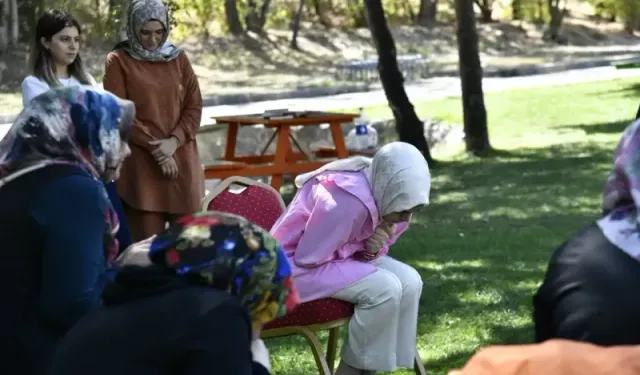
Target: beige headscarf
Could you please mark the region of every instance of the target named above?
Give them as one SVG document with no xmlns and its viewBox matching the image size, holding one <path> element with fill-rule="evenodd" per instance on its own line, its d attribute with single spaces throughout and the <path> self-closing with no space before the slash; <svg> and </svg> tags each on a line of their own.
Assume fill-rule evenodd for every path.
<svg viewBox="0 0 640 375">
<path fill-rule="evenodd" d="M 402 142 L 393 142 L 384 146 L 375 154 L 373 158 L 357 157 L 342 159 L 329 163 L 314 171 L 300 175 L 295 180 L 296 187 L 300 188 L 308 181 L 314 177 L 326 171 L 364 171 L 367 176 L 380 216 L 405 211 L 420 205 L 427 205 L 429 201 L 429 196 L 431 184 L 431 177 L 428 165 L 419 150 L 410 144 Z"/>
</svg>

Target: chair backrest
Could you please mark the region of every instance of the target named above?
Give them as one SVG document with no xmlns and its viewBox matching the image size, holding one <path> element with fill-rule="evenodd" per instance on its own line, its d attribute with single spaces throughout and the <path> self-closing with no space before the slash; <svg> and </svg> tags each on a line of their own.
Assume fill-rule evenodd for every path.
<svg viewBox="0 0 640 375">
<path fill-rule="evenodd" d="M 269 185 L 245 177 L 233 176 L 222 181 L 211 190 L 203 200 L 203 210 L 218 211 L 235 214 L 244 217 L 249 221 L 260 226 L 269 231 L 286 208 L 284 201 L 277 191 Z M 229 190 L 230 185 L 241 185 L 246 187 L 238 193 Z"/>
</svg>

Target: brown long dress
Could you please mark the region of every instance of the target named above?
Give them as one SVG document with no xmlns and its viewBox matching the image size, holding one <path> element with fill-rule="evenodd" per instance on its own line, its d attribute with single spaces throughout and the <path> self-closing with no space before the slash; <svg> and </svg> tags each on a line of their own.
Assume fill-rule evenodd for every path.
<svg viewBox="0 0 640 375">
<path fill-rule="evenodd" d="M 164 222 L 178 215 L 195 212 L 199 209 L 204 190 L 204 176 L 200 161 L 195 137 L 200 124 L 202 112 L 202 100 L 197 78 L 185 53 L 181 53 L 176 59 L 166 62 L 152 62 L 134 59 L 123 51 L 114 51 L 107 56 L 104 79 L 104 88 L 118 96 L 133 101 L 137 111 L 130 141 L 132 155 L 125 160 L 117 186 L 118 192 L 125 205 L 134 242 L 141 240 L 164 229 Z M 180 175 L 172 180 L 162 174 L 161 170 L 151 153 L 157 146 L 148 143 L 153 140 L 164 139 L 174 135 L 179 141 L 179 146 L 174 156 Z"/>
</svg>

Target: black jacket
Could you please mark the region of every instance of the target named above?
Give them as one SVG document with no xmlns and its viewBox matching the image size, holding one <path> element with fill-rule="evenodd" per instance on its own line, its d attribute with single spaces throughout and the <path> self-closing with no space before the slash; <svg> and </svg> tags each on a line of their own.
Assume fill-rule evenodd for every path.
<svg viewBox="0 0 640 375">
<path fill-rule="evenodd" d="M 247 312 L 238 299 L 225 292 L 191 283 L 153 268 L 125 267 L 111 284 L 106 287 L 103 296 L 104 305 L 90 313 L 77 324 L 61 342 L 49 375 L 156 375 L 199 374 L 249 375 L 253 374 L 268 375 L 268 371 L 260 364 L 253 362 L 250 350 L 251 326 Z"/>
<path fill-rule="evenodd" d="M 640 300 L 638 296 L 640 288 L 640 262 L 609 242 L 595 222 L 581 230 L 558 248 L 552 255 L 543 283 L 535 295 L 533 300 L 536 340 L 540 342 L 550 339 L 565 339 L 587 342 L 602 346 L 615 345 L 640 345 Z"/>
</svg>

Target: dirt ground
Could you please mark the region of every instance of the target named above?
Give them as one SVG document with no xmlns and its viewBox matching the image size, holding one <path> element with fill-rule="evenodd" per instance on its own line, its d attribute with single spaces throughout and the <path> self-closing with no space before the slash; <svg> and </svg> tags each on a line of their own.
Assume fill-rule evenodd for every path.
<svg viewBox="0 0 640 375">
<path fill-rule="evenodd" d="M 179 42 L 189 54 L 199 79 L 205 96 L 245 92 L 265 92 L 312 86 L 327 86 L 341 83 L 334 77 L 336 62 L 376 57 L 367 29 L 350 30 L 326 29 L 311 28 L 308 24 L 299 36 L 300 51 L 294 51 L 289 48 L 290 31 L 270 31 L 263 37 L 249 35 L 241 38 L 221 37 L 212 37 L 207 41 L 186 40 Z M 625 33 L 619 24 L 594 22 L 587 17 L 566 19 L 563 31 L 568 43 L 564 45 L 546 43 L 542 38 L 544 27 L 536 24 L 499 22 L 478 25 L 481 38 L 482 61 L 485 67 L 498 66 L 510 66 L 618 55 L 640 52 L 640 36 Z M 455 67 L 457 63 L 457 50 L 454 26 L 441 25 L 429 29 L 416 27 L 397 27 L 393 31 L 399 54 L 421 54 L 429 58 L 432 70 Z M 19 93 L 21 80 L 28 72 L 26 48 L 22 47 L 0 57 L 0 113 L 16 113 L 21 107 Z M 89 45 L 84 52 L 85 59 L 95 77 L 99 80 L 102 76 L 104 57 L 108 49 Z"/>
</svg>

